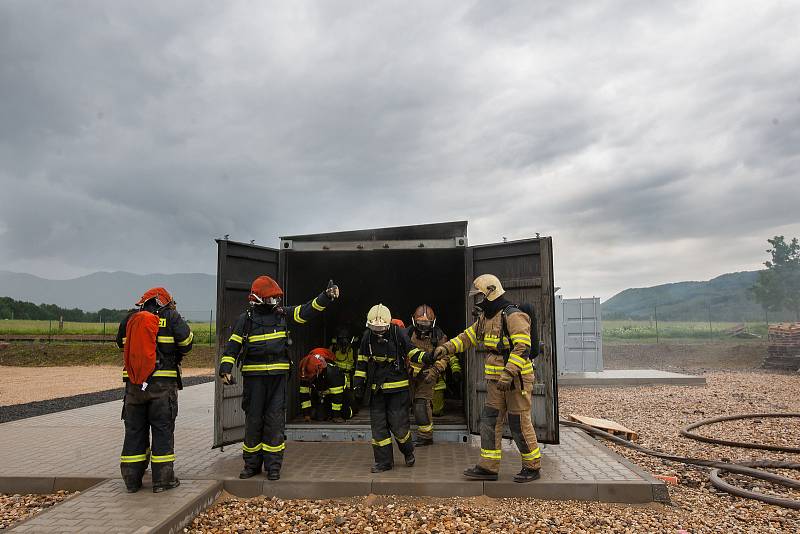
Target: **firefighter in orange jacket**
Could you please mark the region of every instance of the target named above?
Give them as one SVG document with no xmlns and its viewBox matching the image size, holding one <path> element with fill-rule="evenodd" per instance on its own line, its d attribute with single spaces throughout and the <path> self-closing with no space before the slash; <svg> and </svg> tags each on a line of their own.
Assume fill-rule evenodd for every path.
<svg viewBox="0 0 800 534">
<path fill-rule="evenodd" d="M 533 367 L 531 359 L 531 320 L 527 315 L 503 297 L 504 291 L 499 279 L 495 275 L 485 274 L 475 279 L 469 295 L 475 297 L 475 302 L 481 311 L 476 322 L 456 337 L 435 350 L 437 359 L 449 354 L 462 352 L 471 347 L 483 344 L 488 352 L 485 362 L 484 371 L 487 387 L 486 401 L 481 414 L 481 459 L 475 467 L 467 469 L 464 474 L 467 478 L 481 480 L 497 480 L 502 451 L 500 445 L 504 420 L 507 416 L 511 433 L 521 455 L 522 469 L 514 478 L 514 482 L 528 482 L 539 479 L 541 456 L 531 418 L 532 396 L 534 381 Z"/>
<path fill-rule="evenodd" d="M 183 357 L 192 349 L 193 335 L 187 323 L 176 310 L 173 298 L 165 289 L 158 287 L 146 291 L 136 304 L 139 308 L 131 313 L 120 323 L 116 340 L 119 347 L 124 349 L 127 342 L 126 332 L 129 320 L 133 314 L 139 311 L 145 311 L 158 315 L 158 328 L 156 342 L 156 366 L 144 387 L 129 382 L 127 372 L 123 369 L 123 380 L 125 384 L 125 394 L 123 408 L 123 418 L 125 425 L 125 437 L 120 458 L 121 473 L 128 492 L 134 493 L 141 488 L 143 476 L 149 462 L 152 466 L 153 492 L 157 493 L 179 486 L 179 481 L 174 474 L 174 432 L 178 406 L 178 390 L 182 388 L 180 381 L 180 364 Z M 152 451 L 149 444 L 152 432 Z"/>
<path fill-rule="evenodd" d="M 240 359 L 243 378 L 243 408 L 245 412 L 245 434 L 243 444 L 244 467 L 239 476 L 244 479 L 253 477 L 265 469 L 269 480 L 279 480 L 285 446 L 285 403 L 287 382 L 291 363 L 287 353 L 288 323 L 303 325 L 326 309 L 339 295 L 339 288 L 331 282 L 327 289 L 309 302 L 295 306 L 281 306 L 282 290 L 274 280 L 267 276 L 260 276 L 253 282 L 249 296 L 250 309 L 239 316 L 220 360 L 219 374 L 224 384 L 232 384 L 233 367 Z"/>
</svg>

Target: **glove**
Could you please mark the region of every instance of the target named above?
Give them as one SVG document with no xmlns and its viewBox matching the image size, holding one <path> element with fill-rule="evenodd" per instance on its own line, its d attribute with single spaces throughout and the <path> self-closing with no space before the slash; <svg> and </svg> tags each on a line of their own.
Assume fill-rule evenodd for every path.
<svg viewBox="0 0 800 534">
<path fill-rule="evenodd" d="M 232 374 L 228 373 L 220 373 L 220 376 L 224 385 L 232 385 L 236 384 L 236 382 Z"/>
<path fill-rule="evenodd" d="M 500 391 L 505 392 L 510 391 L 513 387 L 513 377 L 510 372 L 505 369 L 501 372 L 499 380 L 497 382 L 497 386 Z"/>
<path fill-rule="evenodd" d="M 462 380 L 462 373 L 460 372 L 454 372 L 452 375 L 454 383 L 456 384 L 460 384 Z"/>
<path fill-rule="evenodd" d="M 344 422 L 344 419 L 340 418 L 342 417 L 335 416 L 333 417 L 332 417 L 330 421 L 335 424 L 339 424 Z"/>
<path fill-rule="evenodd" d="M 443 345 L 439 345 L 441 346 L 436 347 L 433 354 L 435 360 L 442 359 L 448 356 L 447 350 Z"/>
<path fill-rule="evenodd" d="M 333 280 L 330 280 L 327 287 L 325 291 L 326 296 L 332 300 L 334 300 L 338 298 L 340 294 L 340 290 L 339 290 L 338 286 L 333 283 Z"/>
<path fill-rule="evenodd" d="M 304 415 L 303 417 L 303 421 L 307 423 L 311 421 L 311 419 L 310 415 Z"/>
<path fill-rule="evenodd" d="M 436 382 L 439 376 L 439 371 L 435 368 L 431 368 L 423 370 L 423 379 L 426 384 L 430 384 Z"/>
</svg>

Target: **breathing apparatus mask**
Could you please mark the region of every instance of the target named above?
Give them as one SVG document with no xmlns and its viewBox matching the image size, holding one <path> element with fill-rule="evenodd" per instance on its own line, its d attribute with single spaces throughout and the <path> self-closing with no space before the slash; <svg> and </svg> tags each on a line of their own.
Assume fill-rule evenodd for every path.
<svg viewBox="0 0 800 534">
<path fill-rule="evenodd" d="M 274 297 L 262 298 L 255 294 L 250 294 L 250 305 L 259 310 L 269 313 L 277 310 L 280 306 L 281 301 L 280 297 Z"/>
</svg>

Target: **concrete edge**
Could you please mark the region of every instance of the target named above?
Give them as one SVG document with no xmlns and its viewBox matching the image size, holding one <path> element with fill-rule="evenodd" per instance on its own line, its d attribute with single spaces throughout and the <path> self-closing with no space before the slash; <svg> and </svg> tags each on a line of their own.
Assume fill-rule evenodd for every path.
<svg viewBox="0 0 800 534">
<path fill-rule="evenodd" d="M 107 478 L 95 477 L 34 477 L 0 476 L 0 493 L 13 494 L 51 494 L 58 491 L 84 491 L 94 486 L 107 480 Z"/>
<path fill-rule="evenodd" d="M 650 487 L 650 498 L 646 501 L 634 501 L 637 502 L 654 502 L 667 503 L 671 502 L 668 488 L 665 482 L 656 478 L 650 473 L 638 465 L 623 456 L 618 454 L 603 443 L 586 433 L 578 429 L 577 433 L 581 439 L 587 440 L 595 446 L 601 446 L 618 461 L 632 471 L 644 479 L 645 483 Z M 604 485 L 611 486 L 625 481 L 609 481 L 598 483 Z M 605 495 L 610 496 L 614 494 L 612 490 L 605 489 Z M 613 500 L 608 502 L 629 502 Z M 622 487 L 626 484 L 620 484 Z"/>
<path fill-rule="evenodd" d="M 208 488 L 190 502 L 175 510 L 170 517 L 162 522 L 150 531 L 154 534 L 172 534 L 178 532 L 182 532 L 184 528 L 188 526 L 194 518 L 216 502 L 222 493 L 223 489 L 223 481 L 207 481 L 212 483 Z"/>
</svg>

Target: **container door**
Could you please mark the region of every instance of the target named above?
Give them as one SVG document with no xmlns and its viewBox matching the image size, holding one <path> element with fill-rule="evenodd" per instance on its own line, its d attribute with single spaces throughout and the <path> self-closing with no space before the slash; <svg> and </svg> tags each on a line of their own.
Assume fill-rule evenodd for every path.
<svg viewBox="0 0 800 534">
<path fill-rule="evenodd" d="M 506 298 L 514 303 L 530 302 L 536 309 L 539 328 L 539 338 L 544 344 L 544 354 L 539 355 L 535 361 L 536 382 L 534 388 L 532 416 L 538 440 L 544 443 L 559 443 L 556 359 L 555 302 L 552 261 L 552 238 L 539 238 L 498 244 L 469 247 L 468 251 L 467 272 L 467 285 L 479 274 L 494 274 L 500 279 L 506 292 Z M 471 433 L 479 433 L 480 415 L 486 395 L 486 383 L 483 377 L 483 362 L 485 354 L 482 350 L 470 350 L 467 355 L 467 368 L 468 384 L 472 385 L 468 397 L 468 420 Z M 467 301 L 467 309 L 472 310 L 472 301 Z"/>
<path fill-rule="evenodd" d="M 257 276 L 266 275 L 279 281 L 279 252 L 275 249 L 225 240 L 217 240 L 218 249 L 217 298 L 217 355 L 221 354 L 239 315 L 246 310 L 248 292 L 252 282 Z M 241 406 L 242 400 L 242 378 L 239 370 L 234 368 L 237 384 L 225 386 L 217 379 L 215 392 L 214 447 L 242 441 L 244 436 L 244 413 Z M 215 377 L 219 366 L 218 356 L 215 365 Z"/>
</svg>

